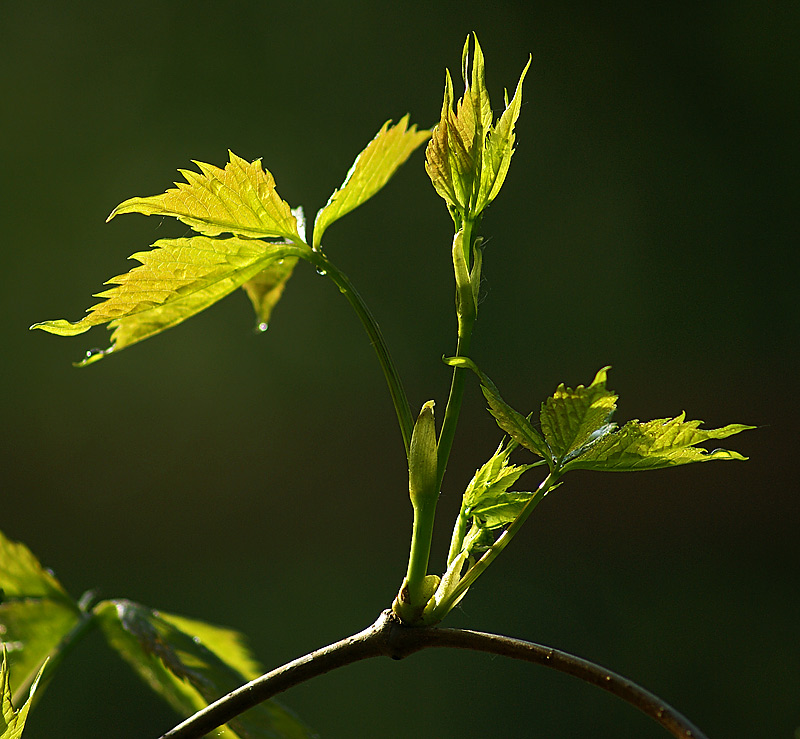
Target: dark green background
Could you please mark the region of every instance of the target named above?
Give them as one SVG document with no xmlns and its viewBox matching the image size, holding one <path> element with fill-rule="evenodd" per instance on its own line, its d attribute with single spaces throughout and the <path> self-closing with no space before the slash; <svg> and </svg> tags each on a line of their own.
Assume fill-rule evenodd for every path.
<svg viewBox="0 0 800 739">
<path fill-rule="evenodd" d="M 800 720 L 798 594 L 796 227 L 800 4 L 744 1 L 686 3 L 410 2 L 27 2 L 7 0 L 0 5 L 3 414 L 1 530 L 28 544 L 77 596 L 86 588 L 242 629 L 267 667 L 363 628 L 391 603 L 404 571 L 410 523 L 401 443 L 383 381 L 360 326 L 334 287 L 301 264 L 265 335 L 256 337 L 246 296 L 238 294 L 181 327 L 82 371 L 69 366 L 89 347 L 107 345 L 103 328 L 71 341 L 25 330 L 37 320 L 80 317 L 103 281 L 130 268 L 125 257 L 161 237 L 185 233 L 177 223 L 130 215 L 105 225 L 106 214 L 128 196 L 161 193 L 192 158 L 223 165 L 228 147 L 245 158 L 263 157 L 285 199 L 313 215 L 384 120 L 408 113 L 423 127 L 437 121 L 445 66 L 457 73 L 466 32 L 477 29 L 487 57 L 487 80 L 497 106 L 532 52 L 514 162 L 504 190 L 485 218 L 485 285 L 473 355 L 519 410 L 530 410 L 560 382 L 589 382 L 600 365 L 613 364 L 609 385 L 621 394 L 619 420 L 687 413 L 714 426 L 736 421 L 762 426 L 729 442 L 752 460 L 625 476 L 573 473 L 446 623 L 528 637 L 596 660 L 644 684 L 690 716 L 711 738 L 791 737 Z M 355 665 L 291 691 L 284 699 L 326 738 L 663 737 L 664 731 L 609 695 L 540 668 L 462 653 L 422 653 L 403 662 L 375 661 Z M 432 397 L 444 408 L 449 372 L 438 359 L 454 350 L 449 217 L 426 178 L 419 152 L 376 199 L 329 230 L 325 249 L 361 290 L 384 328 L 415 408 Z M 94 636 L 67 661 L 29 722 L 25 739 L 155 738 L 175 719 Z M 439 569 L 460 490 L 500 438 L 472 383 L 443 495 L 433 567 Z"/>
</svg>

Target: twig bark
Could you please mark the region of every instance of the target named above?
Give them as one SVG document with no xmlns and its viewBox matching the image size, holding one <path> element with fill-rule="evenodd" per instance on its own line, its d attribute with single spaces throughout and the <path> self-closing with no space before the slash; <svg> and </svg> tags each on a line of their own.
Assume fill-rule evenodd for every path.
<svg viewBox="0 0 800 739">
<path fill-rule="evenodd" d="M 488 633 L 457 629 L 404 626 L 388 609 L 368 628 L 352 636 L 306 655 L 260 677 L 230 693 L 192 716 L 165 734 L 159 739 L 199 739 L 254 706 L 298 684 L 337 668 L 368 658 L 382 656 L 400 659 L 427 648 L 452 648 L 486 652 L 539 664 L 576 677 L 615 695 L 652 718 L 677 739 L 708 739 L 699 729 L 670 705 L 631 681 L 594 663 L 556 649 L 525 641 Z"/>
</svg>

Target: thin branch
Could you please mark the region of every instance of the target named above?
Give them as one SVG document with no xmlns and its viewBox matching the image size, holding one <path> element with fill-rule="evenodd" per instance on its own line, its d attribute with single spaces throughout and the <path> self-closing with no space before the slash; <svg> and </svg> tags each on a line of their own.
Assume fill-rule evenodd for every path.
<svg viewBox="0 0 800 739">
<path fill-rule="evenodd" d="M 652 718 L 677 739 L 707 739 L 705 735 L 685 717 L 661 699 L 629 680 L 596 664 L 559 650 L 522 640 L 476 631 L 430 627 L 411 627 L 403 625 L 388 609 L 368 628 L 352 636 L 306 655 L 264 675 L 241 687 L 195 714 L 165 734 L 159 739 L 199 739 L 254 706 L 298 684 L 337 668 L 371 657 L 384 656 L 401 659 L 426 648 L 457 648 L 490 653 L 539 664 L 576 677 L 615 695 Z"/>
</svg>

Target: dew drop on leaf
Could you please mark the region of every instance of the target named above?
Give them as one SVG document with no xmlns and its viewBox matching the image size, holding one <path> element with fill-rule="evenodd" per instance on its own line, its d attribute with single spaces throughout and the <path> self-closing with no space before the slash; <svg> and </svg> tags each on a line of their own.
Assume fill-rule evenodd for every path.
<svg viewBox="0 0 800 739">
<path fill-rule="evenodd" d="M 267 331 L 269 327 L 268 323 L 266 322 L 261 322 L 257 325 L 256 329 L 257 333 L 263 333 Z"/>
<path fill-rule="evenodd" d="M 108 354 L 109 354 L 113 351 L 113 347 L 109 347 L 108 349 L 93 348 L 86 351 L 84 357 L 81 361 L 74 363 L 74 366 L 83 367 L 98 361 Z"/>
<path fill-rule="evenodd" d="M 323 276 L 327 275 L 327 270 L 321 267 L 316 267 L 316 271 L 318 275 Z"/>
</svg>

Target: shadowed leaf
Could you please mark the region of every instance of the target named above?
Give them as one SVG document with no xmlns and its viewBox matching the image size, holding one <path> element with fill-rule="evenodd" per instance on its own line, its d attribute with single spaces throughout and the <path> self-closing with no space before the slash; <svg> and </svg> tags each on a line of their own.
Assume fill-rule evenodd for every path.
<svg viewBox="0 0 800 739">
<path fill-rule="evenodd" d="M 510 407 L 502 398 L 493 382 L 469 359 L 465 357 L 444 358 L 445 363 L 451 366 L 470 369 L 479 377 L 483 393 L 489 404 L 490 411 L 495 418 L 500 428 L 519 444 L 547 460 L 552 460 L 552 455 L 540 433 L 533 427 L 529 420 Z"/>
<path fill-rule="evenodd" d="M 256 315 L 257 328 L 264 329 L 268 324 L 273 310 L 283 293 L 286 283 L 291 276 L 297 261 L 297 257 L 286 257 L 286 258 L 273 261 L 263 270 L 242 285 L 251 301 Z"/>
<path fill-rule="evenodd" d="M 0 532 L 0 641 L 8 656 L 8 664 L 12 668 L 11 689 L 18 699 L 20 692 L 27 692 L 48 656 L 53 655 L 63 640 L 77 624 L 81 615 L 77 606 L 50 572 L 44 569 L 27 547 L 20 543 L 12 542 Z"/>
<path fill-rule="evenodd" d="M 390 126 L 390 121 L 386 122 L 366 148 L 359 154 L 340 188 L 334 191 L 326 205 L 317 213 L 314 226 L 313 241 L 315 249 L 320 245 L 323 233 L 329 225 L 371 198 L 384 186 L 395 172 L 421 144 L 431 136 L 428 130 L 417 131 L 415 124 L 408 128 L 409 116 L 405 115 L 395 126 Z"/>
<path fill-rule="evenodd" d="M 190 619 L 163 613 L 126 600 L 100 602 L 94 609 L 109 642 L 131 665 L 150 687 L 164 698 L 183 716 L 188 716 L 260 674 L 260 668 L 242 642 L 242 637 L 235 632 Z M 218 731 L 214 736 L 244 739 L 308 739 L 314 735 L 289 712 L 274 701 L 267 701 L 249 710 Z"/>
</svg>

